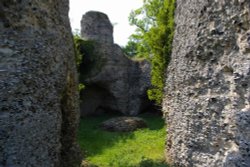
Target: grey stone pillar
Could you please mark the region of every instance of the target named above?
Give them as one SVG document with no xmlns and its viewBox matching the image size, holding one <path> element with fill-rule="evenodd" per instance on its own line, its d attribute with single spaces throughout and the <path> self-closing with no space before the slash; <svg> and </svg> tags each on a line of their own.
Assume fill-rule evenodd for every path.
<svg viewBox="0 0 250 167">
<path fill-rule="evenodd" d="M 79 115 L 77 85 L 77 79 L 74 55 L 73 43 L 68 16 L 68 0 L 1 0 L 0 3 L 0 167 L 25 167 L 32 166 L 41 167 L 74 166 L 80 163 L 80 159 L 79 152 L 75 141 Z"/>
<path fill-rule="evenodd" d="M 168 135 L 166 151 L 166 157 L 175 164 L 179 166 L 212 167 L 246 167 L 250 166 L 250 1 L 246 0 L 216 0 L 212 1 L 208 0 L 177 0 L 175 19 L 176 24 L 171 61 L 167 70 L 167 75 L 163 108 L 166 118 L 168 130 Z"/>
</svg>

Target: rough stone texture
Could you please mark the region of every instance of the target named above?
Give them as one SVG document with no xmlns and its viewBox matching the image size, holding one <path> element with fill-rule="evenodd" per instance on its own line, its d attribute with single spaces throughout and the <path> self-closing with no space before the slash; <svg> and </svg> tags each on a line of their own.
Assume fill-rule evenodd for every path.
<svg viewBox="0 0 250 167">
<path fill-rule="evenodd" d="M 173 47 L 172 59 L 167 70 L 167 76 L 163 108 L 168 126 L 167 157 L 178 166 L 213 167 L 250 167 L 250 39 L 250 0 L 233 0 L 229 1 L 223 0 L 216 1 L 200 0 L 177 0 L 177 5 L 175 18 L 176 24 L 176 28 Z"/>
<path fill-rule="evenodd" d="M 90 56 L 95 56 L 95 62 L 91 69 L 85 77 L 84 84 L 86 84 L 86 88 L 81 93 L 81 97 L 82 101 L 81 106 L 81 115 L 83 116 L 88 114 L 97 113 L 104 110 L 111 110 L 120 112 L 127 115 L 136 115 L 149 105 L 149 102 L 147 98 L 146 91 L 150 86 L 150 64 L 146 61 L 132 61 L 124 55 L 120 47 L 112 42 L 104 42 L 111 38 L 109 41 L 113 41 L 112 34 L 106 35 L 95 36 L 96 32 L 109 32 L 109 30 L 112 26 L 106 15 L 98 12 L 88 12 L 83 17 L 83 19 L 87 18 L 87 21 L 93 24 L 82 24 L 82 38 L 94 41 L 94 53 Z M 106 28 L 102 26 L 97 26 L 100 24 L 106 25 Z M 87 22 L 83 20 L 80 22 L 84 23 Z M 82 73 L 84 73 L 85 69 L 83 69 Z M 94 29 L 96 31 L 89 31 Z M 85 37 L 86 33 L 88 37 Z M 106 29 L 108 30 L 101 30 Z"/>
<path fill-rule="evenodd" d="M 81 33 L 82 37 L 87 40 L 91 40 L 100 41 L 106 43 L 113 43 L 113 27 L 107 15 L 103 13 L 94 11 L 89 11 L 89 12 L 82 16 L 81 25 Z"/>
<path fill-rule="evenodd" d="M 141 118 L 137 117 L 115 117 L 117 118 L 112 118 L 104 122 L 100 125 L 101 128 L 108 131 L 117 132 L 128 132 L 138 130 L 136 129 L 146 128 L 147 126 L 146 122 Z"/>
<path fill-rule="evenodd" d="M 78 124 L 79 114 L 76 73 L 74 55 L 73 43 L 68 16 L 68 0 L 0 0 L 0 7 L 0 93 L 0 167 L 26 167 L 30 166 L 43 167 L 62 167 L 79 166 L 81 158 L 76 143 L 76 132 Z"/>
</svg>

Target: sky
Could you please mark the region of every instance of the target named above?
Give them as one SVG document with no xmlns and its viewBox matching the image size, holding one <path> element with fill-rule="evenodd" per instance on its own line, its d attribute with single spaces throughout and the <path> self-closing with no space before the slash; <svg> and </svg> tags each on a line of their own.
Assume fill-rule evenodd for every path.
<svg viewBox="0 0 250 167">
<path fill-rule="evenodd" d="M 107 14 L 111 22 L 111 23 L 115 23 L 114 28 L 114 42 L 122 46 L 125 46 L 128 40 L 128 37 L 134 32 L 135 28 L 134 26 L 130 26 L 129 24 L 128 17 L 130 12 L 134 9 L 134 10 L 142 6 L 143 2 L 143 0 L 70 0 L 70 9 L 69 14 L 72 30 L 79 29 L 80 31 L 80 22 L 82 15 L 91 10 L 94 11 L 99 11 L 104 13 Z"/>
</svg>

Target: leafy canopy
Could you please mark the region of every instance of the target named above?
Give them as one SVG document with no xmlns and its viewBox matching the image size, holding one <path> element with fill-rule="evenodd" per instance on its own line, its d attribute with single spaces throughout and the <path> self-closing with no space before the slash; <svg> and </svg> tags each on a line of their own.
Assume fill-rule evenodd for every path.
<svg viewBox="0 0 250 167">
<path fill-rule="evenodd" d="M 147 59 L 151 62 L 151 80 L 152 88 L 148 90 L 148 96 L 150 100 L 154 100 L 156 103 L 160 105 L 163 97 L 164 79 L 165 78 L 164 73 L 171 54 L 171 48 L 174 30 L 174 18 L 175 0 L 145 0 L 142 7 L 131 12 L 129 18 L 130 24 L 137 26 L 135 33 L 130 36 L 130 40 L 124 50 L 128 49 L 124 52 L 131 56 L 143 57 Z"/>
</svg>

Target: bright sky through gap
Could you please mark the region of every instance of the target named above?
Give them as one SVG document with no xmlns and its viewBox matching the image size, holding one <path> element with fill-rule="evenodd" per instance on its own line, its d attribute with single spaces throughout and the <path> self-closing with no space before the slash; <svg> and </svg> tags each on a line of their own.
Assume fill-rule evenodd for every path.
<svg viewBox="0 0 250 167">
<path fill-rule="evenodd" d="M 114 27 L 114 35 L 113 33 L 115 43 L 116 43 L 122 46 L 125 46 L 128 40 L 128 37 L 134 32 L 135 28 L 135 27 L 130 26 L 128 21 L 128 17 L 131 10 L 136 9 L 142 6 L 143 2 L 143 0 L 70 0 L 70 9 L 69 14 L 72 30 L 79 29 L 80 31 L 80 22 L 82 15 L 91 10 L 103 12 L 103 13 L 107 14 L 111 22 L 115 24 Z"/>
</svg>

